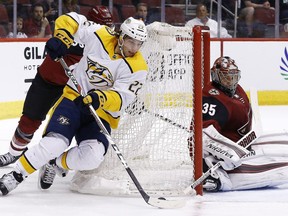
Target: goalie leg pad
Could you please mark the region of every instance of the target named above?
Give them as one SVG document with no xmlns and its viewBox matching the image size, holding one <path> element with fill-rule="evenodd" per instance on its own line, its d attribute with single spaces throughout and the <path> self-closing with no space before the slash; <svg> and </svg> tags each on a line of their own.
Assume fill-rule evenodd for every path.
<svg viewBox="0 0 288 216">
<path fill-rule="evenodd" d="M 288 170 L 287 159 L 286 157 L 270 158 L 265 156 L 255 159 L 253 159 L 253 163 L 246 163 L 237 169 L 230 173 L 229 171 L 229 176 L 233 185 L 232 190 L 237 190 L 256 189 L 268 187 L 273 187 L 282 185 L 288 183 Z M 266 161 L 266 163 L 262 162 Z"/>
<path fill-rule="evenodd" d="M 286 131 L 276 132 L 263 135 L 252 145 L 252 149 L 253 155 L 242 159 L 243 165 L 234 170 L 229 172 L 230 178 L 233 184 L 233 190 L 237 190 L 254 189 L 266 187 L 273 187 L 288 183 L 288 158 L 287 160 L 288 152 L 288 135 Z"/>
<path fill-rule="evenodd" d="M 288 132 L 286 131 L 281 131 L 277 132 L 267 133 L 259 137 L 259 139 L 253 144 L 252 145 L 252 149 L 256 151 L 262 151 L 264 155 L 271 156 L 277 156 L 282 157 L 280 156 L 287 157 L 288 155 Z"/>
</svg>

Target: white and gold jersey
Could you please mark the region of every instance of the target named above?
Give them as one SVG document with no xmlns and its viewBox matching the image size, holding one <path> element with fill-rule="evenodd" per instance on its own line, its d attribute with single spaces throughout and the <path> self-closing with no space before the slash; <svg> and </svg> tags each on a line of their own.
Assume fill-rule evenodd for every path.
<svg viewBox="0 0 288 216">
<path fill-rule="evenodd" d="M 139 51 L 132 57 L 123 58 L 121 55 L 115 54 L 114 50 L 117 44 L 118 38 L 115 32 L 107 26 L 101 25 L 88 21 L 84 21 L 77 17 L 78 14 L 74 13 L 66 16 L 61 20 L 60 18 L 56 21 L 56 27 L 61 29 L 61 26 L 70 32 L 76 40 L 86 45 L 85 46 L 83 56 L 79 63 L 73 66 L 72 71 L 79 84 L 82 88 L 84 94 L 86 94 L 90 91 L 96 90 L 97 93 L 103 106 L 97 110 L 97 114 L 108 122 L 112 128 L 116 128 L 119 122 L 120 114 L 134 99 L 138 91 L 144 83 L 146 78 L 148 68 L 144 58 Z M 79 95 L 70 79 L 64 89 L 64 97 L 74 100 Z"/>
<path fill-rule="evenodd" d="M 63 28 L 66 29 L 73 35 L 74 39 L 73 43 L 69 48 L 67 51 L 67 54 L 70 54 L 82 56 L 83 55 L 84 43 L 81 41 L 77 32 L 78 28 L 83 28 L 80 26 L 84 25 L 85 22 L 87 22 L 87 18 L 84 16 L 80 14 L 78 14 L 74 12 L 71 12 L 58 17 L 55 23 L 55 29 L 59 29 Z M 54 31 L 54 35 L 55 33 L 57 31 Z M 96 25 L 98 24 L 93 24 Z"/>
</svg>

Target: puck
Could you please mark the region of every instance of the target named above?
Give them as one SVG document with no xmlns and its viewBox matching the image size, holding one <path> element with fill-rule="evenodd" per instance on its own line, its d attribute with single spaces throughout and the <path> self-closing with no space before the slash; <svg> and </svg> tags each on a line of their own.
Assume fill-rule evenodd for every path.
<svg viewBox="0 0 288 216">
<path fill-rule="evenodd" d="M 158 199 L 163 200 L 167 200 L 163 197 L 159 197 Z"/>
</svg>

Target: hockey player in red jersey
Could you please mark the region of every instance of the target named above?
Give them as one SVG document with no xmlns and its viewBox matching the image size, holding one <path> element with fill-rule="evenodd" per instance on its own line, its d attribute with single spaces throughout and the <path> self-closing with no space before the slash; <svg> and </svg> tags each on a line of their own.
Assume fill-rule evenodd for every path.
<svg viewBox="0 0 288 216">
<path fill-rule="evenodd" d="M 61 95 L 64 87 L 68 80 L 68 79 L 60 63 L 53 60 L 48 54 L 37 70 L 37 73 L 27 93 L 24 103 L 22 114 L 17 127 L 10 143 L 9 152 L 3 155 L 0 155 L 0 167 L 6 166 L 15 162 L 26 149 L 36 131 L 45 119 L 48 112 L 55 102 Z M 113 18 L 107 7 L 103 6 L 96 6 L 91 8 L 87 15 L 87 19 L 96 23 L 113 27 Z M 64 57 L 64 59 L 69 66 L 79 62 L 83 54 L 83 45 L 76 36 L 74 42 L 70 47 Z M 82 14 L 83 20 L 87 20 Z"/>
<path fill-rule="evenodd" d="M 220 57 L 215 62 L 211 70 L 211 74 L 212 82 L 205 86 L 203 90 L 203 128 L 213 125 L 217 131 L 226 137 L 236 142 L 244 135 L 251 130 L 251 126 L 252 112 L 248 97 L 242 87 L 237 83 L 240 79 L 241 73 L 234 60 L 229 57 Z"/>
<path fill-rule="evenodd" d="M 212 138 L 210 139 L 211 134 L 219 133 L 219 136 L 223 136 L 223 139 L 227 138 L 236 143 L 240 138 L 251 130 L 252 118 L 252 112 L 248 97 L 242 87 L 238 83 L 241 76 L 241 72 L 238 68 L 235 61 L 227 56 L 216 58 L 211 71 L 212 82 L 204 86 L 203 93 L 203 105 L 202 109 L 203 119 L 203 132 L 203 143 L 205 156 L 204 171 L 208 170 L 209 166 L 212 166 L 214 157 L 212 156 L 217 154 L 215 148 L 208 148 L 209 145 Z M 227 169 L 232 169 L 240 165 L 238 162 L 240 158 L 238 156 L 231 148 L 231 150 L 225 146 L 220 146 L 221 150 L 228 152 L 232 157 L 232 158 L 221 156 L 223 155 L 217 156 L 226 162 L 222 166 L 228 165 Z M 215 178 L 210 176 L 204 181 L 203 186 L 205 190 L 218 190 L 220 186 L 220 182 L 218 185 L 219 178 Z"/>
<path fill-rule="evenodd" d="M 240 71 L 235 61 L 228 56 L 217 58 L 211 70 L 211 74 L 212 82 L 206 85 L 203 90 L 203 138 L 204 164 L 203 169 L 204 173 L 220 160 L 221 167 L 213 171 L 209 177 L 203 183 L 204 190 L 213 192 L 222 191 L 251 189 L 277 186 L 283 184 L 288 183 L 288 162 L 287 158 L 288 146 L 288 134 L 286 131 L 260 134 L 251 145 L 248 150 L 235 143 L 242 137 L 250 131 L 252 127 L 252 110 L 247 96 L 245 92 L 238 83 L 240 79 Z M 238 154 L 243 151 L 243 154 Z"/>
</svg>

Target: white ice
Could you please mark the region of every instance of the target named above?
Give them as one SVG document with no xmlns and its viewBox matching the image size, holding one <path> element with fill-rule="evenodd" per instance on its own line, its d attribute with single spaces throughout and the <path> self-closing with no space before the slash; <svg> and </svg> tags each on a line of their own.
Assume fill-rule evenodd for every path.
<svg viewBox="0 0 288 216">
<path fill-rule="evenodd" d="M 197 196 L 198 197 L 185 198 L 187 201 L 186 206 L 180 209 L 157 209 L 146 204 L 142 198 L 108 197 L 75 193 L 69 190 L 69 181 L 74 173 L 70 172 L 67 178 L 56 178 L 52 187 L 46 191 L 42 191 L 38 189 L 37 185 L 38 171 L 30 176 L 13 191 L 5 197 L 0 197 L 0 216 L 56 216 L 61 215 L 74 216 L 112 216 L 116 215 L 125 216 L 187 216 L 249 216 L 273 216 L 287 215 L 288 211 L 288 185 L 277 188 L 269 189 L 219 193 L 205 193 L 203 197 Z M 288 128 L 288 106 L 261 106 L 260 111 L 264 131 L 279 130 Z M 8 145 L 17 124 L 18 119 L 0 120 L 0 153 L 6 153 L 8 149 Z M 41 132 L 45 124 L 38 131 L 33 139 L 33 144 L 37 143 L 41 137 Z M 0 176 L 10 171 L 12 166 L 0 168 Z"/>
</svg>

